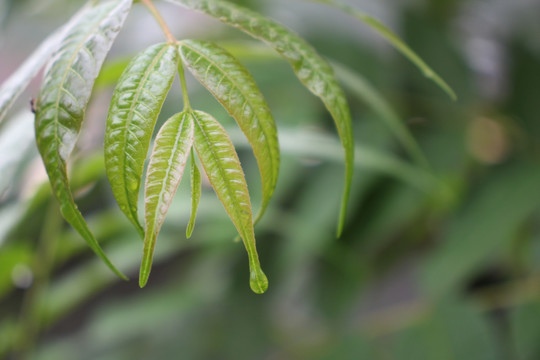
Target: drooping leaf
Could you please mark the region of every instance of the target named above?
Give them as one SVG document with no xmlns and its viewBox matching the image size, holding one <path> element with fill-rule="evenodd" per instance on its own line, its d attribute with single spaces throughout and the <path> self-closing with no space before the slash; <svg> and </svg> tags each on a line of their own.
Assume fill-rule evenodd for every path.
<svg viewBox="0 0 540 360">
<path fill-rule="evenodd" d="M 76 142 L 81 126 L 86 106 L 92 91 L 93 84 L 101 66 L 116 36 L 120 30 L 131 6 L 131 0 L 118 0 L 102 2 L 86 11 L 80 22 L 71 29 L 70 33 L 63 41 L 61 46 L 53 57 L 44 78 L 37 102 L 36 125 L 37 144 L 47 171 L 54 192 L 60 203 L 62 215 L 81 235 L 95 252 L 105 261 L 108 266 L 120 276 L 124 277 L 112 264 L 103 252 L 73 200 L 66 169 L 66 164 Z"/>
<path fill-rule="evenodd" d="M 150 273 L 153 255 L 157 237 L 177 188 L 182 178 L 188 157 L 193 144 L 194 127 L 191 112 L 185 111 L 172 116 L 158 132 L 148 168 L 145 186 L 145 217 L 146 231 L 144 241 L 143 259 L 141 265 L 139 283 L 140 287 L 144 287 Z"/>
<path fill-rule="evenodd" d="M 21 94 L 35 76 L 58 48 L 65 37 L 74 27 L 86 18 L 87 12 L 93 10 L 88 4 L 78 12 L 63 26 L 47 37 L 9 78 L 4 82 L 0 88 L 0 123 L 3 121 L 8 111 L 15 101 Z"/>
<path fill-rule="evenodd" d="M 332 116 L 336 125 L 345 153 L 345 185 L 337 232 L 339 237 L 343 229 L 350 190 L 350 186 L 353 173 L 354 153 L 354 144 L 350 112 L 345 96 L 335 77 L 332 69 L 328 62 L 319 56 L 315 49 L 297 35 L 271 20 L 257 13 L 240 6 L 221 0 L 167 0 L 170 2 L 182 5 L 190 9 L 202 12 L 243 31 L 251 36 L 264 42 L 270 46 L 291 64 L 298 78 L 309 90 L 321 99 Z"/>
<path fill-rule="evenodd" d="M 158 115 L 175 76 L 179 59 L 177 47 L 173 44 L 162 43 L 150 47 L 135 57 L 124 71 L 115 89 L 109 111 L 105 136 L 105 156 L 107 175 L 114 195 L 122 211 L 135 226 L 143 237 L 144 231 L 138 219 L 137 213 L 139 192 L 144 163 L 148 153 L 150 141 Z"/>
<path fill-rule="evenodd" d="M 191 207 L 191 214 L 189 222 L 186 231 L 186 237 L 190 238 L 192 234 L 196 219 L 197 212 L 200 200 L 201 194 L 201 175 L 198 167 L 195 161 L 195 157 L 193 152 L 191 152 L 191 165 L 190 169 L 191 185 L 191 198 L 192 202 Z"/>
<path fill-rule="evenodd" d="M 246 181 L 238 157 L 231 141 L 225 131 L 217 121 L 210 115 L 200 111 L 193 111 L 193 117 L 195 125 L 194 138 L 195 149 L 211 184 L 244 242 L 249 257 L 250 275 L 250 287 L 256 293 L 264 293 L 268 286 L 268 281 L 260 266 L 259 260 L 256 248 L 251 205 Z"/>
<path fill-rule="evenodd" d="M 391 44 L 394 48 L 400 52 L 416 66 L 417 66 L 424 75 L 438 85 L 451 99 L 456 100 L 457 96 L 451 87 L 430 67 L 406 44 L 391 30 L 375 18 L 350 6 L 334 0 L 308 0 L 315 2 L 322 3 L 341 10 L 346 13 L 358 19 L 366 24 L 377 32 Z"/>
<path fill-rule="evenodd" d="M 195 76 L 220 102 L 237 122 L 251 145 L 259 167 L 262 185 L 262 201 L 261 208 L 256 218 L 255 223 L 262 217 L 273 194 L 278 177 L 280 159 L 276 125 L 267 103 L 247 69 L 235 58 L 225 50 L 215 44 L 201 41 L 187 40 L 181 42 L 179 49 L 184 62 Z"/>
</svg>

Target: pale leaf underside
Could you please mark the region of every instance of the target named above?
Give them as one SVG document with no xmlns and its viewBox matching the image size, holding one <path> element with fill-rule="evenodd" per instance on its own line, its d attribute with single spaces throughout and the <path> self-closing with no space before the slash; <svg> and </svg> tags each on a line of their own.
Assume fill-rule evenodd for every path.
<svg viewBox="0 0 540 360">
<path fill-rule="evenodd" d="M 194 143 L 198 156 L 212 186 L 243 240 L 249 257 L 250 275 L 250 286 L 255 293 L 264 293 L 268 286 L 268 281 L 261 269 L 256 248 L 251 205 L 246 181 L 237 155 L 233 145 L 225 131 L 213 117 L 201 111 L 194 111 L 193 116 L 195 125 L 194 138 Z"/>
<path fill-rule="evenodd" d="M 141 287 L 145 286 L 151 269 L 153 255 L 157 237 L 178 186 L 182 178 L 189 154 L 193 144 L 194 125 L 191 113 L 185 111 L 169 118 L 158 133 L 148 168 L 145 186 L 145 218 L 146 230 L 144 242 L 143 259 L 141 265 L 139 282 Z"/>
<path fill-rule="evenodd" d="M 186 231 L 186 237 L 189 238 L 191 237 L 194 227 L 196 219 L 197 212 L 200 200 L 201 194 L 201 187 L 202 185 L 200 172 L 195 160 L 194 152 L 192 150 L 191 155 L 190 175 L 191 181 L 191 213 L 189 222 Z"/>
</svg>

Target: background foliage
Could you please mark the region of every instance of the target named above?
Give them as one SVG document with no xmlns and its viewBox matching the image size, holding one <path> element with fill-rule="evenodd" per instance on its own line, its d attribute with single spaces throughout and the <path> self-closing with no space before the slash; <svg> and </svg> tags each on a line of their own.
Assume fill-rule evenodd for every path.
<svg viewBox="0 0 540 360">
<path fill-rule="evenodd" d="M 280 131 L 282 163 L 276 194 L 265 217 L 256 228 L 259 254 L 271 284 L 267 295 L 255 296 L 246 285 L 245 255 L 225 212 L 206 183 L 193 237 L 185 240 L 185 226 L 189 219 L 189 182 L 183 182 L 162 229 L 151 282 L 141 291 L 136 281 L 123 282 L 110 273 L 73 230 L 63 223 L 46 182 L 31 132 L 34 123 L 26 100 L 36 94 L 40 81 L 34 82 L 2 128 L 0 139 L 1 206 L 0 211 L 0 354 L 7 357 L 15 350 L 36 359 L 214 359 L 536 359 L 540 357 L 540 303 L 539 150 L 540 45 L 536 18 L 540 6 L 532 1 L 473 0 L 349 1 L 394 28 L 456 91 L 460 99 L 454 103 L 368 28 L 344 15 L 317 4 L 287 1 L 246 1 L 240 2 L 267 14 L 300 33 L 324 55 L 348 67 L 339 71 L 352 108 L 356 147 L 356 170 L 348 219 L 341 240 L 334 237 L 341 192 L 342 152 L 331 121 L 320 102 L 299 84 L 288 65 L 253 43 L 245 36 L 210 19 L 165 3 L 158 3 L 176 35 L 224 43 L 250 69 L 272 109 Z M 135 7 L 113 48 L 92 98 L 71 179 L 79 205 L 113 262 L 135 279 L 140 258 L 139 237 L 118 209 L 104 176 L 102 141 L 106 115 L 114 84 L 130 57 L 163 38 L 151 17 L 140 5 Z M 0 7 L 2 17 L 0 82 L 4 80 L 44 37 L 77 10 L 84 1 L 2 1 Z M 254 200 L 260 199 L 256 162 L 236 125 L 193 78 L 188 78 L 193 106 L 213 114 L 225 124 L 239 150 Z M 397 139 L 388 122 L 397 117 L 406 123 L 430 166 L 419 166 Z M 160 124 L 175 112 L 181 95 L 173 92 L 166 101 Z M 367 90 L 366 82 L 382 95 L 391 108 Z"/>
</svg>

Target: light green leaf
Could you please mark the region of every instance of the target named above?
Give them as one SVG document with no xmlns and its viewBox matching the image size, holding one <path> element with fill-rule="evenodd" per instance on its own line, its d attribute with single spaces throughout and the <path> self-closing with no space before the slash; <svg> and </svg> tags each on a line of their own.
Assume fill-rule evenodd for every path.
<svg viewBox="0 0 540 360">
<path fill-rule="evenodd" d="M 345 96 L 335 77 L 332 69 L 328 62 L 319 56 L 315 49 L 298 36 L 275 22 L 255 12 L 228 2 L 219 0 L 167 0 L 194 10 L 202 12 L 243 31 L 251 36 L 264 42 L 274 49 L 291 64 L 297 76 L 306 87 L 323 101 L 335 122 L 345 153 L 345 163 L 346 167 L 345 180 L 345 186 L 337 233 L 340 235 L 343 229 L 353 173 L 354 153 L 354 144 L 350 112 Z"/>
<path fill-rule="evenodd" d="M 425 76 L 437 84 L 451 99 L 456 100 L 457 96 L 451 87 L 430 67 L 407 45 L 392 31 L 378 20 L 352 7 L 333 0 L 308 0 L 310 1 L 322 3 L 341 10 L 350 15 L 358 19 L 366 24 L 377 32 L 391 44 L 394 48 L 400 52 L 416 66 L 420 69 Z"/>
<path fill-rule="evenodd" d="M 238 157 L 231 141 L 225 131 L 217 121 L 210 115 L 200 111 L 194 111 L 193 116 L 195 123 L 194 144 L 200 160 L 211 184 L 244 242 L 249 257 L 250 275 L 250 287 L 256 293 L 264 293 L 268 286 L 268 281 L 261 269 L 256 248 L 251 205 L 246 181 Z"/>
<path fill-rule="evenodd" d="M 7 80 L 0 86 L 0 123 L 3 121 L 8 111 L 15 101 L 21 94 L 35 76 L 58 48 L 65 37 L 75 26 L 85 19 L 87 12 L 91 10 L 90 6 L 86 5 L 69 20 L 69 22 L 48 36 Z"/>
<path fill-rule="evenodd" d="M 135 226 L 141 235 L 145 235 L 137 215 L 139 192 L 144 163 L 147 156 L 151 138 L 158 115 L 176 74 L 179 57 L 177 47 L 173 44 L 167 44 L 163 43 L 152 46 L 135 57 L 124 71 L 115 89 L 109 111 L 105 136 L 105 156 L 107 175 L 114 195 L 122 211 Z"/>
<path fill-rule="evenodd" d="M 79 23 L 73 27 L 54 56 L 46 72 L 37 102 L 36 125 L 37 144 L 47 171 L 54 192 L 60 203 L 62 215 L 81 235 L 89 245 L 118 276 L 124 277 L 112 264 L 103 252 L 73 200 L 66 169 L 66 164 L 76 142 L 81 126 L 86 106 L 92 91 L 93 84 L 101 66 L 116 36 L 120 30 L 131 6 L 131 0 L 119 0 L 102 2 L 88 9 Z"/>
<path fill-rule="evenodd" d="M 197 165 L 195 161 L 195 157 L 193 152 L 191 152 L 191 168 L 190 172 L 191 182 L 191 198 L 192 202 L 190 219 L 186 231 L 186 237 L 189 238 L 191 237 L 195 223 L 196 217 L 201 195 L 201 175 Z"/>
<path fill-rule="evenodd" d="M 278 177 L 280 159 L 276 125 L 268 105 L 249 72 L 240 62 L 225 50 L 213 43 L 190 40 L 186 40 L 180 43 L 180 53 L 184 62 L 199 81 L 214 95 L 237 122 L 251 145 L 259 167 L 262 185 L 262 201 L 261 208 L 255 220 L 255 225 L 263 215 L 274 192 Z"/>
<path fill-rule="evenodd" d="M 145 219 L 146 231 L 144 241 L 143 259 L 141 265 L 139 283 L 140 287 L 144 287 L 147 282 L 151 268 L 153 255 L 157 237 L 178 186 L 182 178 L 189 154 L 193 145 L 194 127 L 191 113 L 184 111 L 169 118 L 158 133 L 148 168 L 145 187 Z"/>
</svg>

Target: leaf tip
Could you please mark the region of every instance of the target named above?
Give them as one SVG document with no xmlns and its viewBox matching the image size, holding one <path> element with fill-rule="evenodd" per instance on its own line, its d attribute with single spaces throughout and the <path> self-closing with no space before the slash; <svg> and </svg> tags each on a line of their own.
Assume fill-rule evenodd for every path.
<svg viewBox="0 0 540 360">
<path fill-rule="evenodd" d="M 266 276 L 260 267 L 258 267 L 250 272 L 250 286 L 253 292 L 257 294 L 262 294 L 267 290 L 268 286 L 268 280 Z"/>
<path fill-rule="evenodd" d="M 140 288 L 144 288 L 146 285 L 148 281 L 149 276 L 149 272 L 141 272 L 139 278 L 139 286 Z"/>
</svg>

